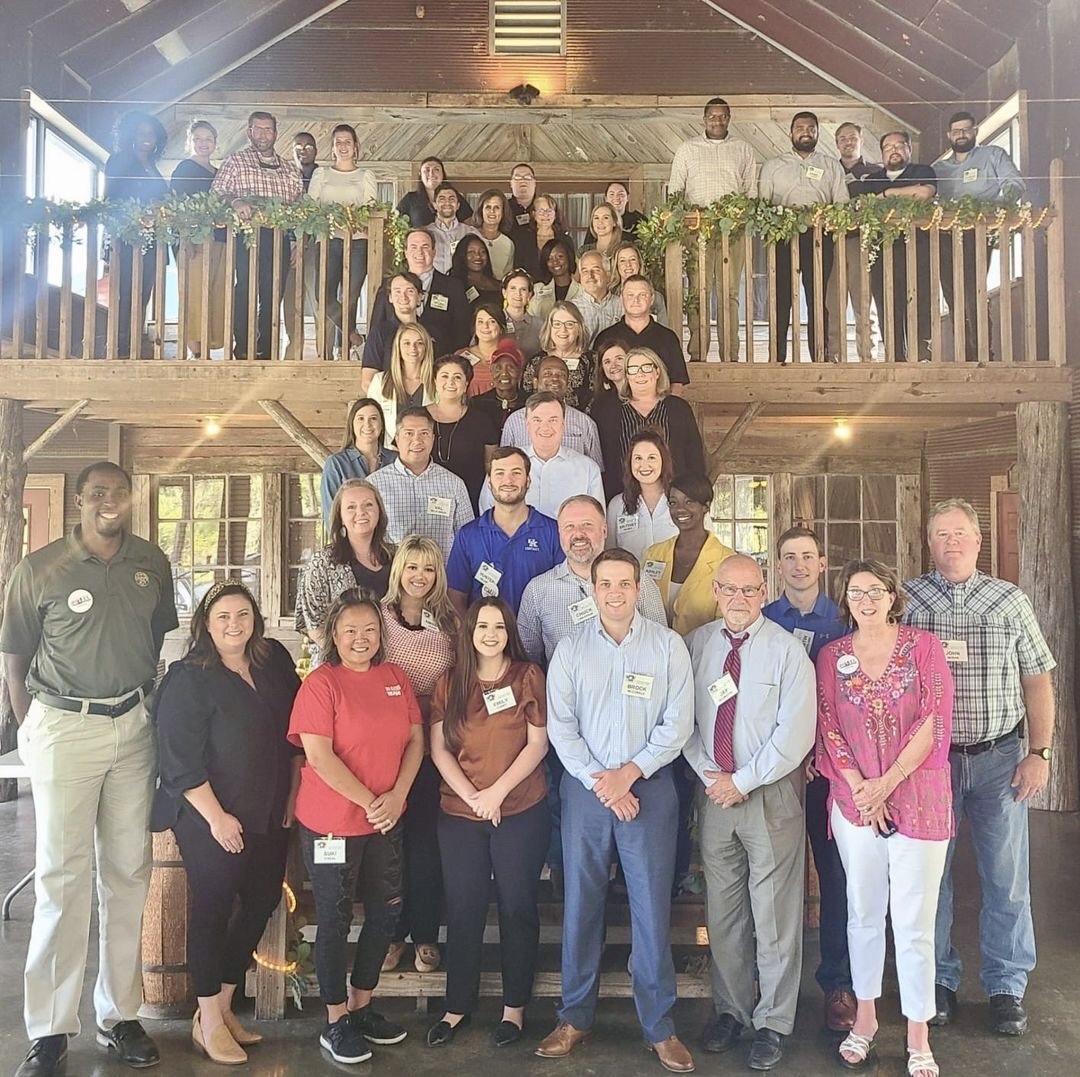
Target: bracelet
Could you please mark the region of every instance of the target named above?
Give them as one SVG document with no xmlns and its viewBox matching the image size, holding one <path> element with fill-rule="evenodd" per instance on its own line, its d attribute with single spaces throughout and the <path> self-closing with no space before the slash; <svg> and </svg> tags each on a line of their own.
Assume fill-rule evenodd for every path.
<svg viewBox="0 0 1080 1077">
<path fill-rule="evenodd" d="M 903 776 L 904 780 L 907 780 L 910 776 L 903 766 L 900 762 L 898 757 L 898 759 L 894 761 L 894 765 L 898 768 Z"/>
</svg>

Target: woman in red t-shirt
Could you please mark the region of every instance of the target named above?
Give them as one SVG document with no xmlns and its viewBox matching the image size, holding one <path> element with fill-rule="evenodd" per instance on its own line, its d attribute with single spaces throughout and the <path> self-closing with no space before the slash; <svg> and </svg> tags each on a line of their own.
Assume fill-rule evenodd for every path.
<svg viewBox="0 0 1080 1077">
<path fill-rule="evenodd" d="M 443 778 L 438 832 L 447 908 L 446 1013 L 426 1034 L 429 1047 L 446 1046 L 477 1005 L 482 945 L 492 874 L 498 894 L 503 1018 L 492 1034 L 495 1046 L 508 1046 L 521 1038 L 525 1008 L 532 990 L 539 940 L 539 921 L 536 890 L 548 847 L 550 825 L 543 762 L 547 749 L 545 680 L 540 668 L 526 660 L 511 607 L 499 598 L 486 598 L 471 606 L 458 641 L 457 665 L 439 680 L 432 700 L 431 755 Z"/>
<path fill-rule="evenodd" d="M 324 663 L 309 675 L 298 693 L 291 716 L 289 739 L 303 747 L 306 755 L 296 804 L 303 854 L 313 886 L 319 928 L 315 946 L 315 965 L 328 1022 L 319 1042 L 338 1062 L 361 1062 L 372 1055 L 365 1042 L 392 1044 L 404 1039 L 407 1031 L 373 1011 L 370 1001 L 400 913 L 402 898 L 402 815 L 424 751 L 420 709 L 409 681 L 399 666 L 383 661 L 381 610 L 374 597 L 352 589 L 336 599 L 326 618 Z M 345 950 L 355 896 L 364 902 L 365 914 L 347 991 L 345 984 Z"/>
</svg>

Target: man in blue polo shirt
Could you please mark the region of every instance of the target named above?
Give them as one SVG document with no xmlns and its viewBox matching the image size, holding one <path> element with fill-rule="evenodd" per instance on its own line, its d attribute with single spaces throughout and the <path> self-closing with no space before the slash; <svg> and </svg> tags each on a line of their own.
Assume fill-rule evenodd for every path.
<svg viewBox="0 0 1080 1077">
<path fill-rule="evenodd" d="M 531 462 L 524 450 L 511 446 L 503 446 L 493 452 L 487 468 L 488 482 L 494 506 L 458 531 L 447 564 L 447 574 L 450 598 L 463 617 L 469 604 L 481 597 L 500 596 L 516 613 L 525 587 L 531 580 L 564 560 L 556 521 L 526 504 Z"/>
<path fill-rule="evenodd" d="M 829 839 L 827 824 L 828 780 L 816 774 L 808 763 L 806 794 L 806 826 L 819 879 L 820 899 L 820 941 L 821 959 L 815 976 L 825 995 L 824 1022 L 827 1029 L 834 1032 L 849 1032 L 855 1019 L 856 1000 L 852 991 L 847 938 L 846 877 L 835 842 Z M 777 543 L 779 573 L 783 581 L 783 593 L 763 610 L 765 616 L 796 636 L 813 661 L 824 644 L 851 631 L 843 622 L 836 605 L 821 589 L 821 577 L 827 565 L 821 540 L 813 530 L 796 525 L 783 533 Z"/>
</svg>

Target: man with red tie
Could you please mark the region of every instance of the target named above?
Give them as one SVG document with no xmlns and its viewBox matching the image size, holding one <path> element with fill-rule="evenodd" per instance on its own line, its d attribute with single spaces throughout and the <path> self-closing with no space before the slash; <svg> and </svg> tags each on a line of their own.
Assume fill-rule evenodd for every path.
<svg viewBox="0 0 1080 1077">
<path fill-rule="evenodd" d="M 722 619 L 697 629 L 686 638 L 695 674 L 695 730 L 683 753 L 704 787 L 699 810 L 701 853 L 706 882 L 714 1012 L 703 1036 L 705 1050 L 718 1054 L 733 1048 L 747 1025 L 755 1029 L 747 1065 L 758 1071 L 771 1070 L 782 1060 L 784 1038 L 793 1031 L 801 974 L 805 855 L 802 763 L 814 742 L 816 713 L 814 670 L 800 642 L 761 614 L 766 589 L 760 565 L 750 557 L 735 554 L 717 568 L 713 589 Z"/>
</svg>

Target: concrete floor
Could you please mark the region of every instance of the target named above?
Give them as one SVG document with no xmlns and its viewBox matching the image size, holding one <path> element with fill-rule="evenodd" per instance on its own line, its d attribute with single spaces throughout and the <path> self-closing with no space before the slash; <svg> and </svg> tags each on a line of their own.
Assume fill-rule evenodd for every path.
<svg viewBox="0 0 1080 1077">
<path fill-rule="evenodd" d="M 1080 935 L 1077 931 L 1077 894 L 1080 890 L 1080 817 L 1037 812 L 1033 814 L 1033 888 L 1040 961 L 1027 997 L 1032 1029 L 1021 1040 L 997 1036 L 986 1029 L 987 1005 L 979 993 L 977 975 L 968 975 L 961 991 L 962 1014 L 957 1024 L 934 1035 L 932 1042 L 944 1075 L 958 1077 L 1073 1077 L 1080 1072 L 1080 1017 L 1076 1011 L 1080 985 Z M 333 1063 L 316 1045 L 321 1025 L 318 1003 L 312 999 L 305 1013 L 261 1027 L 267 1041 L 251 1049 L 251 1062 L 244 1072 L 264 1077 L 323 1072 L 378 1072 L 386 1077 L 480 1073 L 486 1067 L 513 1068 L 517 1077 L 584 1075 L 624 1077 L 665 1072 L 643 1048 L 630 1001 L 603 1001 L 593 1039 L 565 1062 L 536 1059 L 531 1048 L 553 1025 L 551 1000 L 533 1003 L 525 1039 L 520 1046 L 497 1052 L 489 1046 L 488 1031 L 499 1019 L 499 1007 L 489 999 L 451 1047 L 434 1052 L 422 1043 L 427 1025 L 440 1015 L 433 1004 L 431 1017 L 419 1015 L 408 1001 L 388 1000 L 379 1009 L 407 1025 L 410 1037 L 397 1047 L 376 1048 L 373 1062 L 355 1068 Z M 27 891 L 16 900 L 13 921 L 0 926 L 0 1077 L 11 1075 L 27 1050 L 22 1021 L 22 975 L 33 897 Z M 816 961 L 816 938 L 808 935 L 802 1001 L 797 1025 L 779 1072 L 806 1077 L 838 1073 L 834 1039 L 820 1033 L 821 997 L 811 975 Z M 0 892 L 5 892 L 31 865 L 33 816 L 30 793 L 25 789 L 17 802 L 0 805 Z M 162 1049 L 162 1063 L 157 1072 L 174 1077 L 221 1075 L 223 1069 L 195 1055 L 190 1043 L 190 1021 L 145 1022 Z M 92 964 L 83 1001 L 84 1033 L 72 1042 L 67 1068 L 68 1077 L 102 1077 L 127 1072 L 93 1042 Z M 904 1074 L 903 1029 L 894 986 L 882 1001 L 878 1075 L 892 1077 Z M 975 939 L 978 908 L 975 888 L 957 885 L 959 943 L 969 962 L 977 962 Z M 681 1034 L 693 1048 L 709 1011 L 705 1000 L 682 1000 L 676 1008 L 676 1022 Z M 744 1036 L 744 1048 L 723 1057 L 697 1053 L 698 1073 L 750 1072 L 744 1063 L 750 1040 Z M 959 855 L 960 879 L 975 879 L 971 855 Z"/>
</svg>

